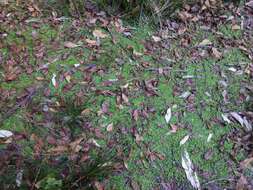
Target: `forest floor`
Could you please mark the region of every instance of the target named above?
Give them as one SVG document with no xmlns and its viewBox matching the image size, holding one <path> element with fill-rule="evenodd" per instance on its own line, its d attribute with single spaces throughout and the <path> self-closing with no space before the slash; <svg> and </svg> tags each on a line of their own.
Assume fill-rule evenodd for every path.
<svg viewBox="0 0 253 190">
<path fill-rule="evenodd" d="M 168 21 L 166 26 L 158 31 L 149 25 L 128 24 L 115 17 L 111 18 L 97 12 L 90 13 L 83 19 L 52 16 L 43 16 L 33 7 L 23 7 L 21 12 L 10 7 L 1 11 L 0 20 L 0 128 L 14 132 L 15 143 L 22 146 L 22 155 L 33 155 L 50 150 L 56 154 L 66 152 L 58 147 L 66 146 L 80 138 L 87 129 L 93 134 L 91 144 L 102 149 L 105 147 L 116 150 L 117 154 L 121 155 L 123 167 L 101 183 L 107 189 L 191 189 L 199 180 L 201 188 L 215 189 L 251 187 L 253 173 L 250 164 L 252 160 L 252 138 L 251 125 L 253 116 L 252 91 L 252 46 L 253 42 L 252 29 L 249 23 L 253 19 L 249 16 L 253 9 L 242 6 L 238 8 L 231 6 L 219 11 L 207 9 L 201 12 L 195 12 L 191 8 L 180 11 L 178 21 Z M 181 164 L 191 159 L 194 169 L 186 178 L 186 170 Z M 87 156 L 82 146 L 74 153 L 82 153 Z M 0 183 L 5 184 L 7 179 L 1 175 Z M 61 121 L 55 121 L 54 115 L 60 115 Z M 193 174 L 197 174 L 197 179 L 190 182 Z M 247 17 L 242 20 L 242 15 L 247 13 Z M 1 144 L 2 149 L 10 144 Z M 61 125 L 66 120 L 67 126 Z"/>
</svg>

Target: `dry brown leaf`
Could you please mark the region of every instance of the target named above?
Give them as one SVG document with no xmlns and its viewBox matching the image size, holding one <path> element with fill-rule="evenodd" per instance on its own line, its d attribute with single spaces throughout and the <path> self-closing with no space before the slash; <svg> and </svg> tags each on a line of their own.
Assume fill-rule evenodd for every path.
<svg viewBox="0 0 253 190">
<path fill-rule="evenodd" d="M 66 146 L 61 145 L 56 147 L 55 147 L 48 150 L 48 152 L 54 154 L 58 155 L 63 153 L 67 151 L 68 151 L 68 147 Z"/>
<path fill-rule="evenodd" d="M 71 151 L 75 152 L 75 153 L 80 151 L 82 148 L 80 145 L 80 143 L 85 139 L 82 137 L 69 144 Z"/>
<path fill-rule="evenodd" d="M 190 159 L 188 152 L 187 153 L 186 149 L 182 155 L 182 167 L 184 168 L 187 178 L 190 182 L 192 186 L 196 189 L 200 190 L 201 189 L 199 180 L 196 172 L 194 171 L 192 161 Z"/>
<path fill-rule="evenodd" d="M 81 46 L 79 45 L 69 41 L 66 42 L 64 42 L 64 47 L 69 48 L 75 48 Z"/>
<path fill-rule="evenodd" d="M 66 75 L 65 78 L 68 83 L 72 82 L 71 81 L 71 76 L 70 75 Z"/>
<path fill-rule="evenodd" d="M 95 181 L 94 185 L 97 190 L 104 190 L 105 189 L 103 184 L 97 181 Z"/>
<path fill-rule="evenodd" d="M 156 42 L 160 42 L 162 39 L 158 36 L 152 36 L 153 41 Z"/>
<path fill-rule="evenodd" d="M 100 30 L 97 29 L 93 31 L 93 36 L 99 38 L 106 38 L 108 35 L 104 33 Z"/>
<path fill-rule="evenodd" d="M 176 133 L 178 129 L 178 126 L 174 124 L 171 124 L 171 128 L 170 133 Z"/>
<path fill-rule="evenodd" d="M 199 43 L 199 46 L 207 46 L 212 45 L 212 42 L 208 39 L 204 39 L 203 41 Z"/>
<path fill-rule="evenodd" d="M 113 123 L 112 123 L 108 125 L 106 129 L 107 129 L 108 133 L 109 132 L 113 131 Z"/>
<path fill-rule="evenodd" d="M 232 30 L 240 30 L 241 28 L 239 25 L 235 24 L 233 25 L 232 26 Z"/>
<path fill-rule="evenodd" d="M 140 190 L 141 189 L 139 185 L 136 181 L 132 180 L 131 181 L 131 188 L 134 190 Z"/>
<path fill-rule="evenodd" d="M 243 168 L 245 169 L 248 168 L 251 163 L 253 163 L 253 157 L 245 159 L 243 162 L 241 162 L 242 169 Z"/>
<path fill-rule="evenodd" d="M 253 0 L 252 0 L 248 2 L 247 1 L 246 6 L 247 6 L 253 9 Z"/>
<path fill-rule="evenodd" d="M 172 116 L 172 113 L 171 108 L 168 108 L 166 113 L 165 118 L 167 125 L 169 123 Z"/>
<path fill-rule="evenodd" d="M 86 44 L 87 43 L 91 46 L 97 46 L 97 41 L 95 40 L 86 39 L 85 42 L 86 40 Z"/>
<path fill-rule="evenodd" d="M 83 116 L 88 115 L 90 112 L 91 114 L 91 110 L 87 108 L 85 109 L 81 112 L 82 117 Z"/>
<path fill-rule="evenodd" d="M 247 186 L 248 184 L 248 182 L 246 178 L 242 175 L 241 176 L 236 185 L 236 190 L 248 190 Z"/>
<path fill-rule="evenodd" d="M 213 47 L 212 49 L 212 53 L 215 58 L 220 59 L 222 57 L 222 53 L 218 51 L 218 49 Z"/>
</svg>

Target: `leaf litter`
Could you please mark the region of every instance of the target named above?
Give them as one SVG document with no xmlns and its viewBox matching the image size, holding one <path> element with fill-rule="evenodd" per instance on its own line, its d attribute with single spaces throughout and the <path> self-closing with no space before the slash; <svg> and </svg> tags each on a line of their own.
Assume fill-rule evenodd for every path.
<svg viewBox="0 0 253 190">
<path fill-rule="evenodd" d="M 216 97 L 213 91 L 217 91 L 217 95 L 223 96 L 219 103 L 218 110 L 223 110 L 222 119 L 209 116 L 205 118 L 202 113 L 197 113 L 203 122 L 203 130 L 208 127 L 208 137 L 204 136 L 204 142 L 209 143 L 208 148 L 214 142 L 213 135 L 217 133 L 210 133 L 210 127 L 215 132 L 217 123 L 220 128 L 237 122 L 249 133 L 252 129 L 252 119 L 247 111 L 241 110 L 240 103 L 246 99 L 241 89 L 239 99 L 232 102 L 239 109 L 231 109 L 226 105 L 231 105 L 231 95 L 229 89 L 233 82 L 229 80 L 239 75 L 241 71 L 248 76 L 252 76 L 253 66 L 247 63 L 245 68 L 232 63 L 223 70 L 222 62 L 231 48 L 240 48 L 249 59 L 253 59 L 246 40 L 228 38 L 225 34 L 218 31 L 221 26 L 228 24 L 228 28 L 237 33 L 250 27 L 251 19 L 247 11 L 252 10 L 251 1 L 246 2 L 246 16 L 241 25 L 237 20 L 237 13 L 233 16 L 221 15 L 217 8 L 218 1 L 204 1 L 204 5 L 188 6 L 178 13 L 180 18 L 176 21 L 170 20 L 166 22 L 166 30 L 150 36 L 151 40 L 138 40 L 137 44 L 145 48 L 122 47 L 122 51 L 117 52 L 122 59 L 120 70 L 113 62 L 117 62 L 111 50 L 107 52 L 110 56 L 105 56 L 107 61 L 100 64 L 105 53 L 103 45 L 104 39 L 112 37 L 105 32 L 109 30 L 112 34 L 113 48 L 122 42 L 114 36 L 118 36 L 110 31 L 111 26 L 115 27 L 116 31 L 129 39 L 135 37 L 135 29 L 131 29 L 124 26 L 122 21 L 116 18 L 110 19 L 94 11 L 91 15 L 87 15 L 87 25 L 83 26 L 78 19 L 73 21 L 72 31 L 80 31 L 85 27 L 96 26 L 90 30 L 94 38 L 82 34 L 80 40 L 78 35 L 70 35 L 64 34 L 69 41 L 61 42 L 58 37 L 49 42 L 55 52 L 65 47 L 64 51 L 70 51 L 59 57 L 57 61 L 50 62 L 52 58 L 39 44 L 36 48 L 36 60 L 39 64 L 35 68 L 31 67 L 27 73 L 32 73 L 39 69 L 41 75 L 36 76 L 38 82 L 50 81 L 55 88 L 60 84 L 64 86 L 66 94 L 73 91 L 77 85 L 81 84 L 80 92 L 75 92 L 71 95 L 79 102 L 86 102 L 79 113 L 86 122 L 82 122 L 82 129 L 94 131 L 95 136 L 87 139 L 88 146 L 78 138 L 72 139 L 68 129 L 60 129 L 61 138 L 57 139 L 52 135 L 48 139 L 55 147 L 50 150 L 60 154 L 66 152 L 79 153 L 91 146 L 101 148 L 100 140 L 104 138 L 103 130 L 110 136 L 121 130 L 124 135 L 131 134 L 141 151 L 146 152 L 146 147 L 159 144 L 164 140 L 161 133 L 153 135 L 148 123 L 162 113 L 161 117 L 171 128 L 167 134 L 172 134 L 176 137 L 185 131 L 190 132 L 195 129 L 194 121 L 190 122 L 191 116 L 187 116 L 199 112 L 204 112 L 208 104 L 213 104 Z M 12 84 L 22 79 L 22 72 L 27 65 L 20 67 L 17 63 L 28 63 L 27 59 L 26 47 L 19 48 L 18 44 L 12 43 L 9 48 L 15 60 L 6 60 L 9 62 L 3 64 L 3 73 L 5 84 Z M 35 106 L 31 112 L 24 115 L 34 121 L 34 114 L 44 110 L 46 119 L 37 123 L 48 128 L 53 127 L 50 123 L 52 111 L 58 113 L 58 107 L 53 104 L 51 99 L 47 99 L 41 110 Z M 191 185 L 196 189 L 200 189 L 200 183 L 191 160 L 186 149 L 182 155 L 182 166 Z M 213 89 L 212 82 L 208 81 L 202 72 L 212 66 L 212 70 L 204 73 L 213 72 L 224 81 L 221 93 L 219 87 Z M 72 52 L 78 61 L 71 69 L 63 68 L 52 69 L 57 62 L 67 60 Z M 196 40 L 197 35 L 187 23 L 191 23 L 215 35 L 215 39 L 208 37 L 206 33 Z M 41 35 L 37 30 L 46 20 L 32 18 L 31 23 L 34 31 L 32 36 L 37 39 Z M 132 69 L 128 73 L 134 73 L 131 78 L 124 73 L 126 65 L 123 53 L 130 51 Z M 212 100 L 195 100 L 199 95 L 199 86 L 206 79 L 206 93 Z M 1 96 L 0 100 L 3 102 L 17 95 L 10 90 L 0 87 Z M 187 135 L 176 140 L 176 145 L 191 147 L 190 135 Z M 58 98 L 60 89 L 53 89 L 45 88 L 45 98 L 53 96 Z M 166 97 L 170 93 L 161 87 L 165 83 L 169 89 L 171 84 L 179 87 L 173 93 L 176 97 Z M 43 141 L 39 137 L 32 136 L 36 144 L 35 149 L 37 154 L 42 151 Z M 205 152 L 201 152 L 205 160 L 212 161 L 212 156 L 216 154 L 213 149 L 209 148 Z M 63 19 L 54 14 L 50 21 L 54 27 L 60 26 Z M 140 189 L 139 184 L 131 176 L 130 185 L 134 189 Z M 245 185 L 249 182 L 243 177 L 239 177 L 238 188 Z M 158 75 L 148 75 L 142 78 L 141 74 L 146 69 L 151 72 L 156 71 Z M 40 11 L 30 5 L 29 10 L 34 18 Z M 169 107 L 164 115 L 164 105 L 173 104 L 178 104 L 178 109 Z M 206 58 L 216 58 L 207 66 L 201 63 Z M 154 123 L 150 122 L 152 126 L 158 124 L 157 132 L 164 129 L 160 122 Z M 116 107 L 111 101 L 109 107 L 105 104 L 105 100 L 116 99 Z M 143 101 L 139 102 L 138 91 L 144 91 Z M 104 184 L 96 181 L 95 185 L 97 189 L 103 189 Z M 77 47 L 85 47 L 89 54 L 83 57 L 81 48 Z M 116 76 L 114 81 L 104 81 L 105 78 L 111 78 L 110 73 Z M 146 141 L 147 133 L 154 138 L 151 143 Z M 172 49 L 175 41 L 180 42 L 179 48 Z M 96 126 L 92 126 L 94 114 L 97 118 Z M 156 153 L 150 153 L 151 160 L 155 161 Z M 144 163 L 143 153 L 134 165 L 139 161 Z M 122 89 L 118 86 L 129 83 L 128 87 Z M 155 62 L 143 60 L 150 56 Z M 158 102 L 161 97 L 167 99 L 162 103 Z M 88 160 L 89 156 L 85 154 L 81 159 Z M 23 178 L 17 175 L 18 185 Z M 160 160 L 171 159 L 162 155 Z M 128 126 L 128 118 L 132 123 L 133 127 Z M 133 163 L 129 157 L 130 171 Z M 196 71 L 192 72 L 192 65 L 196 66 Z M 167 48 L 171 48 L 168 53 L 163 51 Z M 25 59 L 20 61 L 16 54 Z M 161 104 L 163 108 L 157 107 L 156 103 Z M 108 146 L 120 141 L 114 142 L 110 141 Z M 227 10 L 232 11 L 228 6 L 223 8 Z M 124 113 L 124 117 L 116 118 L 121 114 Z M 177 102 L 178 96 L 183 103 Z M 15 133 L 14 137 L 23 135 Z M 94 99 L 86 98 L 93 95 Z M 196 110 L 187 108 L 198 107 Z M 166 53 L 171 55 L 163 57 Z M 144 168 L 139 169 L 145 173 Z M 96 24 L 101 23 L 101 28 Z M 173 109 L 173 123 L 172 120 L 172 109 Z M 157 179 L 164 176 L 156 176 Z M 53 72 L 53 76 L 48 74 Z M 181 64 L 182 59 L 185 63 Z M 119 150 L 118 154 L 122 154 Z"/>
</svg>

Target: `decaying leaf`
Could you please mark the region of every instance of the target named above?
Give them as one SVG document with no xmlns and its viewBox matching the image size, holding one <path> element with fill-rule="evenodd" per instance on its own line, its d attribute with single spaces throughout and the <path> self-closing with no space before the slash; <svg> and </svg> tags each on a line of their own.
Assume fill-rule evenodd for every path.
<svg viewBox="0 0 253 190">
<path fill-rule="evenodd" d="M 113 131 L 113 123 L 112 123 L 108 125 L 106 129 L 107 129 L 108 133 L 109 132 Z"/>
<path fill-rule="evenodd" d="M 98 44 L 96 40 L 93 40 L 87 39 L 85 40 L 88 45 L 93 46 L 97 46 Z"/>
<path fill-rule="evenodd" d="M 158 36 L 152 36 L 152 38 L 154 41 L 155 42 L 160 42 L 162 39 Z"/>
<path fill-rule="evenodd" d="M 239 114 L 235 112 L 231 112 L 230 115 L 240 123 L 240 125 L 245 127 L 247 131 L 251 131 L 252 130 L 252 126 L 249 121 L 245 118 L 247 117 L 243 117 Z"/>
<path fill-rule="evenodd" d="M 136 181 L 132 180 L 131 181 L 131 188 L 134 190 L 140 190 L 141 189 L 139 185 Z"/>
<path fill-rule="evenodd" d="M 97 29 L 93 31 L 93 36 L 97 38 L 106 38 L 108 35 L 104 33 L 100 30 Z"/>
<path fill-rule="evenodd" d="M 55 154 L 53 155 L 58 155 L 68 151 L 69 150 L 68 146 L 58 145 L 60 146 L 54 147 L 48 150 L 48 153 Z"/>
<path fill-rule="evenodd" d="M 168 124 L 170 121 L 172 114 L 171 108 L 168 108 L 165 116 L 166 123 Z"/>
<path fill-rule="evenodd" d="M 68 83 L 72 82 L 71 81 L 71 76 L 70 75 L 66 75 L 65 78 Z"/>
<path fill-rule="evenodd" d="M 66 42 L 64 42 L 64 47 L 69 48 L 75 48 L 81 46 L 79 45 L 69 41 Z"/>
<path fill-rule="evenodd" d="M 191 136 L 187 135 L 180 141 L 180 146 L 184 145 L 189 139 L 189 137 Z"/>
<path fill-rule="evenodd" d="M 17 187 L 20 187 L 22 183 L 23 174 L 23 170 L 19 170 L 17 173 L 16 178 L 16 183 Z"/>
<path fill-rule="evenodd" d="M 101 147 L 101 145 L 97 143 L 97 141 L 93 138 L 91 139 L 89 139 L 88 142 L 93 144 L 98 147 Z"/>
<path fill-rule="evenodd" d="M 212 45 L 212 42 L 208 39 L 204 39 L 203 41 L 199 43 L 199 46 L 207 46 Z"/>
<path fill-rule="evenodd" d="M 223 114 L 221 115 L 223 120 L 229 124 L 230 123 L 232 122 L 230 121 L 227 114 Z"/>
<path fill-rule="evenodd" d="M 253 9 L 253 0 L 252 0 L 248 2 L 247 1 L 246 6 L 247 6 Z"/>
<path fill-rule="evenodd" d="M 232 30 L 240 30 L 241 28 L 239 25 L 235 24 L 233 25 L 232 26 Z"/>
<path fill-rule="evenodd" d="M 184 153 L 182 155 L 182 166 L 185 171 L 187 178 L 190 182 L 192 186 L 196 189 L 200 190 L 201 188 L 199 180 L 197 174 L 194 170 L 194 169 L 193 165 L 191 161 L 188 153 L 187 150 L 184 150 Z"/>
<path fill-rule="evenodd" d="M 248 168 L 251 164 L 252 162 L 253 164 L 253 157 L 249 158 L 248 158 L 241 162 L 240 164 L 244 170 L 245 169 Z"/>
<path fill-rule="evenodd" d="M 51 80 L 52 83 L 54 87 L 57 87 L 56 78 L 56 74 L 53 74 L 53 76 Z"/>
<path fill-rule="evenodd" d="M 13 139 L 12 140 L 13 133 L 11 131 L 5 130 L 0 130 L 0 144 L 7 144 L 11 143 Z"/>
<path fill-rule="evenodd" d="M 207 142 L 210 142 L 213 135 L 214 134 L 210 133 L 207 138 Z"/>
<path fill-rule="evenodd" d="M 191 94 L 191 92 L 187 91 L 185 92 L 184 92 L 178 97 L 185 99 L 187 99 Z"/>
<path fill-rule="evenodd" d="M 104 190 L 105 189 L 104 185 L 100 182 L 96 181 L 94 184 L 95 188 L 98 190 Z"/>
<path fill-rule="evenodd" d="M 204 159 L 206 160 L 210 160 L 213 155 L 213 151 L 214 150 L 210 149 L 204 154 Z"/>
<path fill-rule="evenodd" d="M 220 59 L 222 56 L 222 54 L 219 50 L 218 52 L 218 49 L 213 47 L 212 50 L 212 54 L 215 58 Z"/>
<path fill-rule="evenodd" d="M 239 190 L 247 190 L 248 188 L 247 189 L 248 182 L 245 176 L 241 175 L 241 176 L 238 181 L 236 185 L 236 188 L 234 189 Z"/>
<path fill-rule="evenodd" d="M 0 130 L 0 138 L 4 138 L 4 139 L 9 138 L 14 135 L 13 134 L 11 131 L 5 130 Z"/>
</svg>

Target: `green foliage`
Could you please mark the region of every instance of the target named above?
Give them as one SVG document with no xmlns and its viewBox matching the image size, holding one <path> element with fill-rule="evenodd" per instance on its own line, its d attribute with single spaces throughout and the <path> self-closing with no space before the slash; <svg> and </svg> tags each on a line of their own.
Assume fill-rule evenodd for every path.
<svg viewBox="0 0 253 190">
<path fill-rule="evenodd" d="M 149 17 L 153 17 L 155 22 L 159 22 L 160 19 L 164 17 L 171 16 L 186 3 L 191 3 L 191 1 L 181 0 L 119 0 L 121 1 L 115 0 L 96 0 L 92 2 L 103 10 L 110 14 L 118 14 L 122 15 L 126 18 L 137 18 L 149 16 Z M 85 1 L 81 0 L 50 0 L 43 2 L 43 6 L 51 9 L 53 7 L 54 10 L 61 14 L 67 15 L 78 16 L 83 16 L 84 11 L 85 7 Z"/>
<path fill-rule="evenodd" d="M 123 0 L 119 1 L 115 0 L 97 0 L 98 5 L 103 9 L 112 14 L 116 14 L 114 13 L 120 14 L 126 17 L 127 18 L 139 18 L 149 16 L 153 16 L 155 22 L 159 22 L 160 19 L 164 17 L 170 16 L 183 6 L 186 2 L 185 0 L 132 0 Z M 187 3 L 189 2 L 188 0 Z"/>
<path fill-rule="evenodd" d="M 45 8 L 49 8 L 49 10 L 53 10 L 58 12 L 58 14 L 63 15 L 72 16 L 81 17 L 84 12 L 85 1 L 83 0 L 48 0 L 44 1 L 41 1 L 40 6 L 44 7 L 44 10 L 48 10 Z"/>
<path fill-rule="evenodd" d="M 58 180 L 53 177 L 46 177 L 46 178 L 42 180 L 40 186 L 42 190 L 60 190 L 62 187 L 62 180 Z"/>
</svg>

